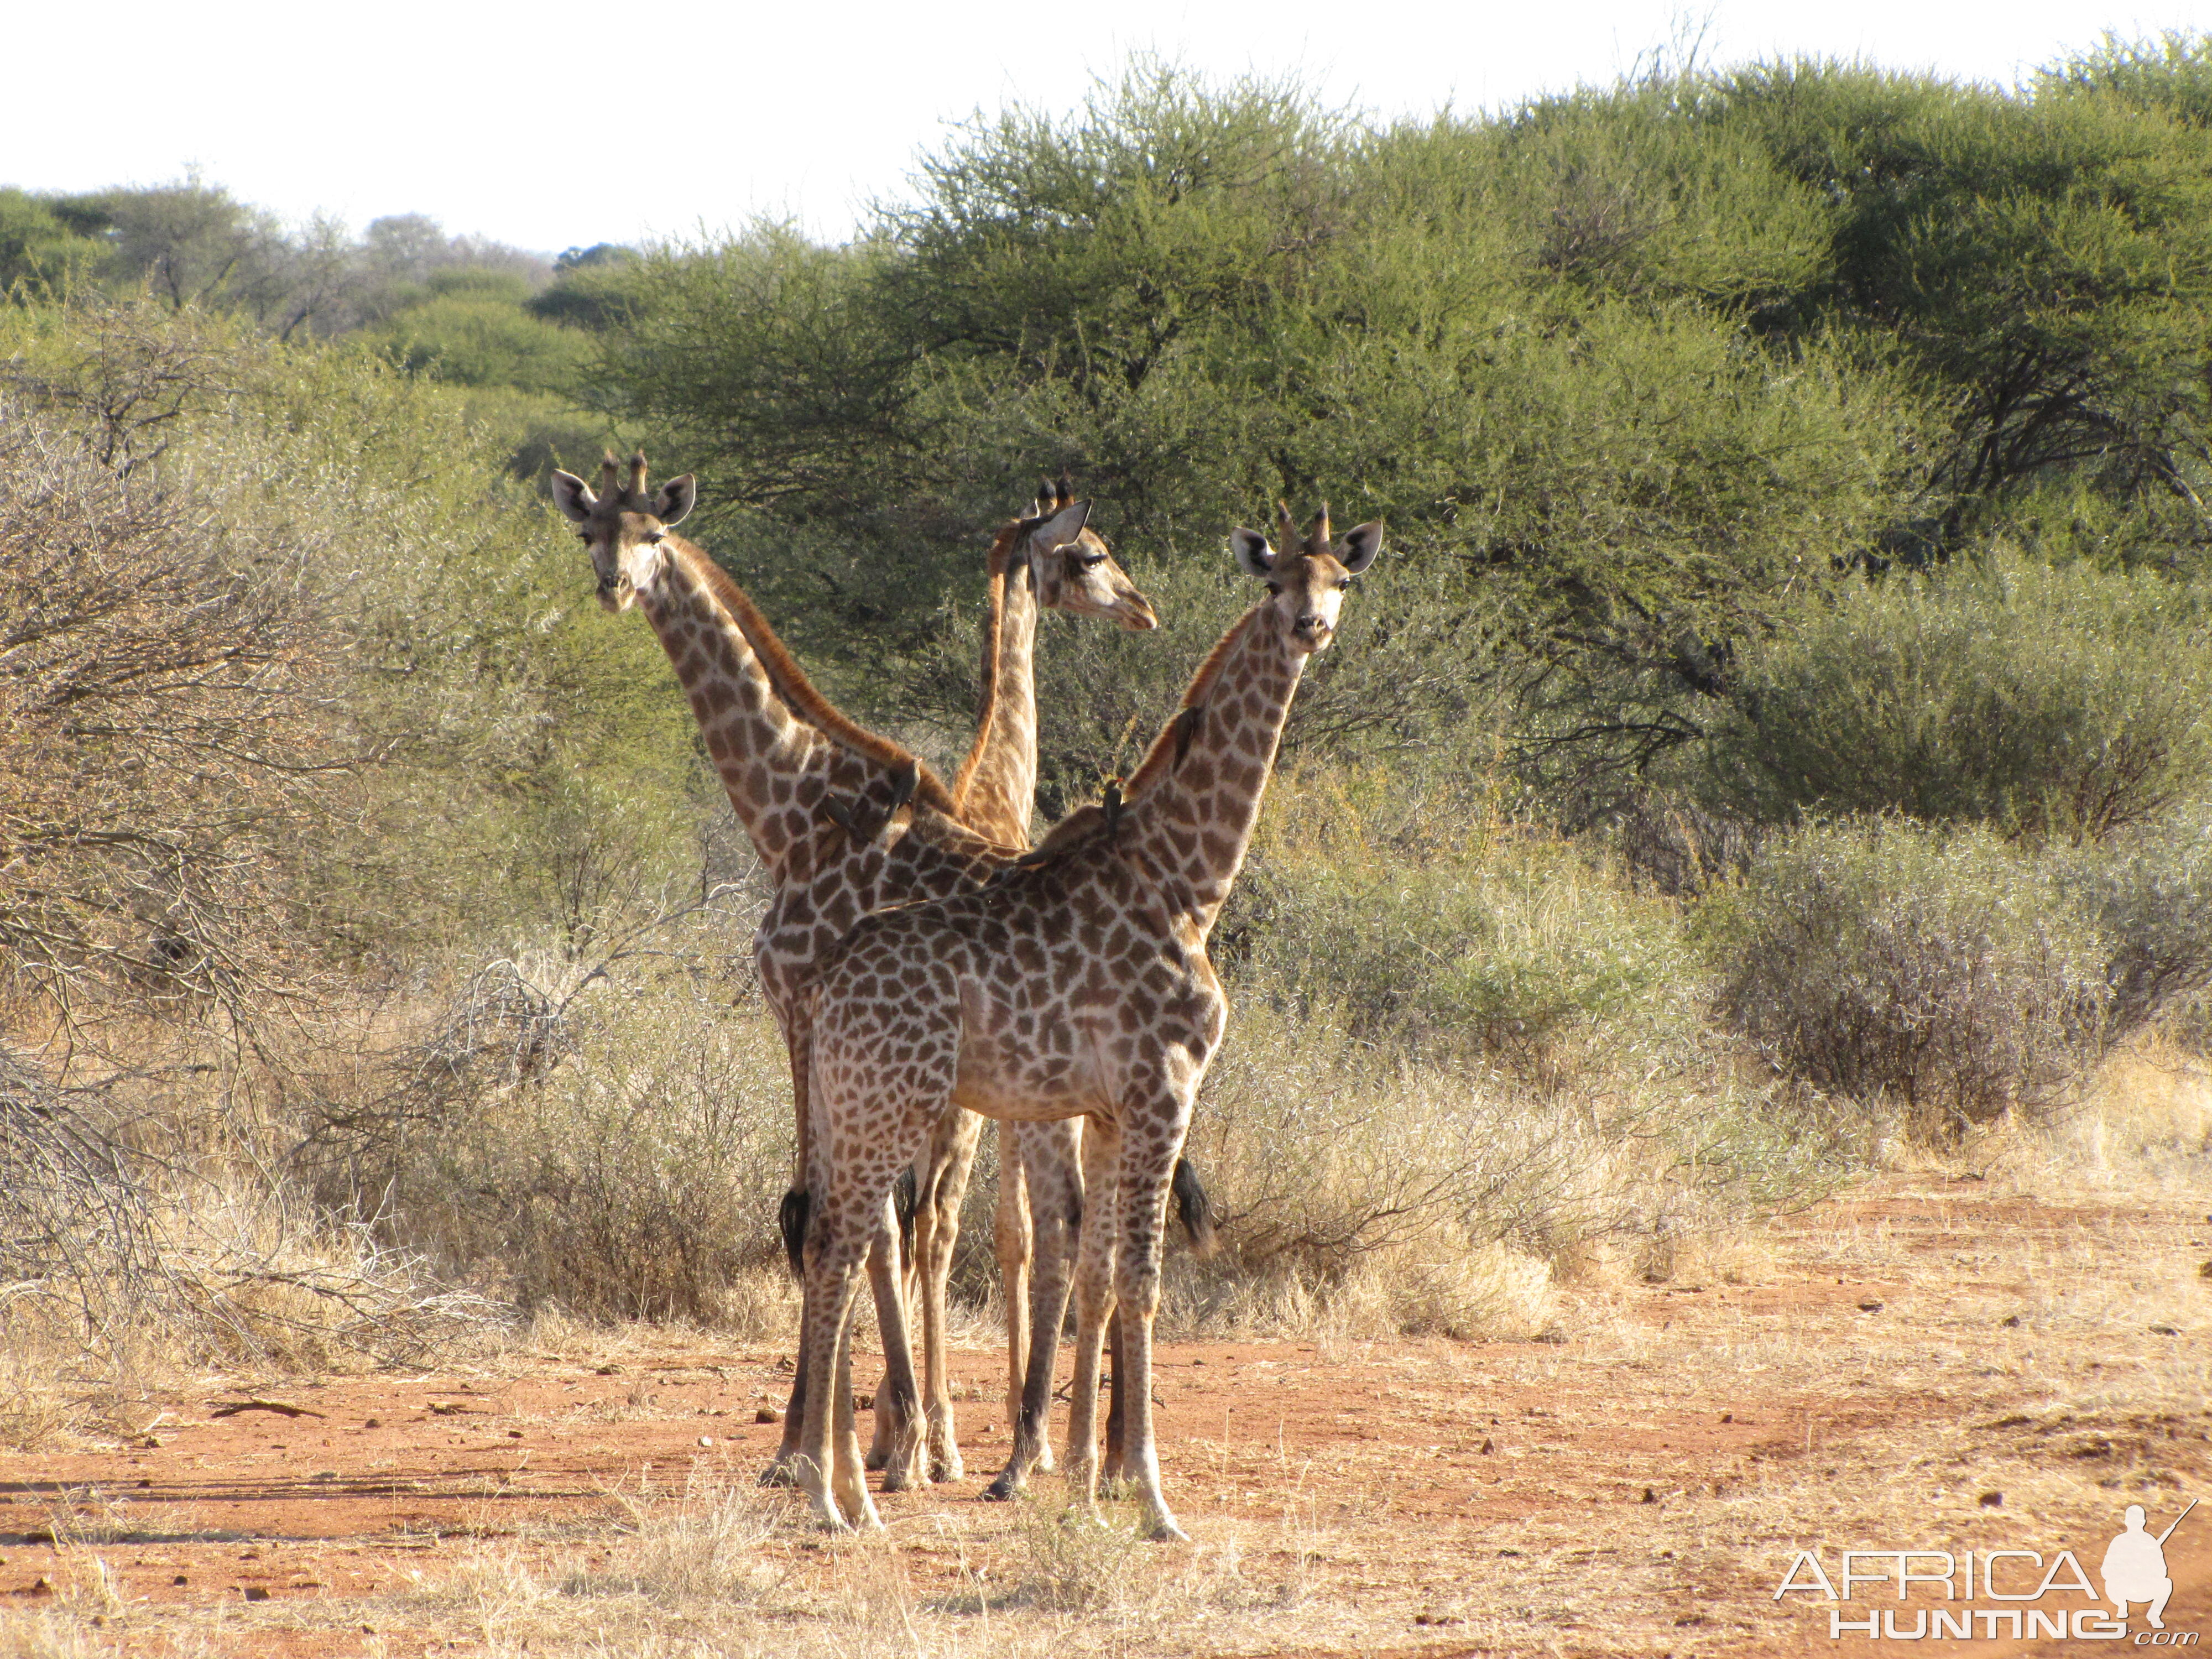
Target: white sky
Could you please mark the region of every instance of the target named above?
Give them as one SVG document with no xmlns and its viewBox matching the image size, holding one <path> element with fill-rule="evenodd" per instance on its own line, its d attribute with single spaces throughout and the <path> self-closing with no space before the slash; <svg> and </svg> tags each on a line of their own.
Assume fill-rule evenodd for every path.
<svg viewBox="0 0 2212 1659">
<path fill-rule="evenodd" d="M 903 5 L 714 3 L 486 5 L 479 0 L 391 0 L 360 7 L 263 0 L 120 0 L 88 11 L 46 0 L 8 8 L 0 48 L 9 70 L 0 106 L 0 183 L 46 191 L 165 182 L 196 164 L 208 180 L 295 219 L 322 209 L 358 228 L 381 214 L 423 211 L 447 227 L 542 251 L 733 226 L 757 211 L 793 215 L 822 235 L 847 233 L 871 199 L 902 193 L 916 155 L 941 142 L 945 121 L 1010 102 L 1078 105 L 1094 72 L 1112 73 L 1131 50 L 1149 49 L 1213 76 L 1299 71 L 1326 102 L 1394 116 L 1492 106 L 1611 76 L 1676 33 L 1681 17 L 1706 20 L 1706 58 L 1726 63 L 1780 54 L 1836 55 L 2003 84 L 2112 29 L 2129 37 L 2212 25 L 2212 0 L 1869 0 L 1784 6 L 1750 0 L 1449 0 L 1432 5 L 1341 0 L 1113 0 L 1091 9 L 945 0 Z"/>
</svg>

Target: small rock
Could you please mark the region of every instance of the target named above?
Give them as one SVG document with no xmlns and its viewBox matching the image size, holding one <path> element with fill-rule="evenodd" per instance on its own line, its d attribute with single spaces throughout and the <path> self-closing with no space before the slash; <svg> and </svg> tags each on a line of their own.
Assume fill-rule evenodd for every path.
<svg viewBox="0 0 2212 1659">
<path fill-rule="evenodd" d="M 712 1436 L 702 1435 L 697 1437 L 697 1444 L 702 1448 L 711 1448 L 714 1443 Z"/>
<path fill-rule="evenodd" d="M 2172 1337 L 2180 1334 L 2177 1328 L 2171 1325 L 2160 1323 L 2151 1325 L 2148 1328 L 2150 1333 Z"/>
<path fill-rule="evenodd" d="M 1980 1507 L 1989 1509 L 2002 1508 L 2003 1502 L 2003 1497 L 2001 1492 L 1991 1491 L 1980 1493 L 1978 1502 Z"/>
<path fill-rule="evenodd" d="M 1729 1424 L 1734 1422 L 1733 1414 L 1732 1413 L 1724 1413 L 1721 1415 L 1720 1421 L 1723 1424 Z"/>
<path fill-rule="evenodd" d="M 41 1575 L 30 1588 L 29 1594 L 34 1596 L 49 1596 L 54 1594 L 54 1587 L 47 1577 Z"/>
<path fill-rule="evenodd" d="M 1862 1312 L 1877 1312 L 1883 1310 L 1885 1304 L 1879 1300 L 1863 1301 L 1856 1305 Z"/>
<path fill-rule="evenodd" d="M 1483 1455 L 1494 1455 L 1494 1443 L 1492 1438 L 1486 1437 L 1482 1442 L 1479 1449 L 1479 1454 Z"/>
<path fill-rule="evenodd" d="M 622 1368 L 618 1364 L 609 1363 L 595 1368 L 595 1374 L 605 1376 L 617 1375 L 620 1373 Z"/>
<path fill-rule="evenodd" d="M 855 1411 L 866 1411 L 874 1409 L 875 1397 L 872 1394 L 856 1394 L 854 1401 Z"/>
<path fill-rule="evenodd" d="M 783 1419 L 783 1412 L 775 1407 L 763 1405 L 755 1411 L 754 1422 L 761 1424 L 772 1424 L 781 1422 Z"/>
<path fill-rule="evenodd" d="M 2208 1260 L 2201 1265 L 2198 1273 L 2199 1276 L 2208 1279 L 2212 1279 L 2212 1260 Z"/>
<path fill-rule="evenodd" d="M 250 1602 L 264 1601 L 269 1600 L 271 1593 L 266 1587 L 254 1585 L 245 1587 L 243 1593 L 245 1600 Z"/>
<path fill-rule="evenodd" d="M 369 1417 L 364 1420 L 363 1425 L 365 1429 L 377 1429 L 383 1426 L 380 1419 L 375 1417 Z"/>
<path fill-rule="evenodd" d="M 524 1431 L 519 1430 L 509 1430 L 507 1436 L 511 1438 L 520 1439 L 525 1437 Z"/>
<path fill-rule="evenodd" d="M 173 1577 L 172 1583 L 175 1586 L 185 1586 L 189 1582 L 187 1575 L 179 1572 Z"/>
<path fill-rule="evenodd" d="M 1654 1504 L 1658 1502 L 1655 1491 L 1652 1487 L 1648 1486 L 1644 1489 L 1640 1502 L 1644 1504 Z"/>
<path fill-rule="evenodd" d="M 2020 1316 L 2016 1314 L 2013 1314 L 2000 1322 L 2001 1327 L 2008 1328 L 2018 1328 L 2021 1322 Z"/>
</svg>

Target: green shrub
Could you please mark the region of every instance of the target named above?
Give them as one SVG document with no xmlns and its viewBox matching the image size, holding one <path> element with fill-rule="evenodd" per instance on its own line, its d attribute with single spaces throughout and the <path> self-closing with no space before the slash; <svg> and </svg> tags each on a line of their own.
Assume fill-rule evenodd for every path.
<svg viewBox="0 0 2212 1659">
<path fill-rule="evenodd" d="M 1845 589 L 1795 629 L 1745 658 L 1735 691 L 1735 715 L 1714 742 L 1712 757 L 1723 798 L 1771 822 L 1810 812 L 1901 811 L 1928 822 L 1986 822 L 2008 836 L 2094 839 L 2153 818 L 2212 775 L 2212 635 L 2191 593 L 2148 574 L 2045 567 L 1999 550 L 1983 563 L 1920 576 L 1905 573 Z"/>
<path fill-rule="evenodd" d="M 1469 791 L 1456 797 L 1382 769 L 1316 771 L 1276 779 L 1253 857 L 1221 927 L 1222 949 L 1240 988 L 1288 1011 L 1339 1022 L 1355 1041 L 1410 1055 L 1489 1059 L 1533 1079 L 1554 1079 L 1569 1063 L 1618 1058 L 1620 1048 L 1679 1038 L 1694 1027 L 1692 963 L 1669 905 L 1629 891 L 1572 845 L 1498 821 L 1490 803 Z"/>
<path fill-rule="evenodd" d="M 453 277 L 469 279 L 360 332 L 356 338 L 413 374 L 433 374 L 448 384 L 471 386 L 511 386 L 541 393 L 569 391 L 578 384 L 594 349 L 587 335 L 539 319 L 522 307 L 520 279 L 501 273 L 455 272 Z"/>
<path fill-rule="evenodd" d="M 1894 1107 L 1908 1136 L 1938 1142 L 2011 1109 L 2041 1109 L 2096 1044 L 2106 1000 L 2103 943 L 2043 863 L 1977 828 L 1942 831 L 1899 819 L 1867 818 L 1815 824 L 1768 842 L 1738 881 L 1716 890 L 1699 908 L 1696 927 L 1718 986 L 1717 1010 L 1784 1073 L 1827 1091 Z"/>
<path fill-rule="evenodd" d="M 2098 924 L 2106 939 L 2109 1036 L 2119 1037 L 2155 1019 L 2172 1005 L 2186 1003 L 2212 982 L 2212 807 L 2199 801 L 2100 847 L 2081 849 L 2059 863 L 2061 884 Z"/>
</svg>

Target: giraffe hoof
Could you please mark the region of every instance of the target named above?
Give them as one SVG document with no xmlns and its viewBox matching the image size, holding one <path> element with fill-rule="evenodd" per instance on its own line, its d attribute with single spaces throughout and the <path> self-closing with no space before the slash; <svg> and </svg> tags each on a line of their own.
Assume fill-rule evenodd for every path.
<svg viewBox="0 0 2212 1659">
<path fill-rule="evenodd" d="M 956 1450 L 950 1457 L 933 1458 L 930 1471 L 930 1479 L 933 1483 L 944 1483 L 957 1481 L 964 1478 L 964 1465 Z"/>
<path fill-rule="evenodd" d="M 1021 1492 L 1024 1483 L 1019 1475 L 1011 1468 L 1001 1472 L 986 1488 L 981 1496 L 985 1502 L 1009 1502 Z"/>
<path fill-rule="evenodd" d="M 790 1487 L 799 1484 L 794 1463 L 792 1460 L 779 1456 L 770 1463 L 759 1477 L 759 1484 L 764 1487 Z"/>
<path fill-rule="evenodd" d="M 910 1456 L 887 1462 L 883 1466 L 883 1477 L 878 1485 L 882 1492 L 891 1493 L 919 1489 L 926 1484 L 919 1458 Z"/>
<path fill-rule="evenodd" d="M 1148 1541 L 1160 1543 L 1187 1543 L 1190 1541 L 1189 1535 L 1171 1519 L 1153 1522 L 1146 1530 Z"/>
</svg>

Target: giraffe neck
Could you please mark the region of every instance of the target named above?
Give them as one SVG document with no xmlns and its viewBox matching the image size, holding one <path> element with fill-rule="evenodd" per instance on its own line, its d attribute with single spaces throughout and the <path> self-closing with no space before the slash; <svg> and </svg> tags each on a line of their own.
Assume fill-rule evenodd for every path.
<svg viewBox="0 0 2212 1659">
<path fill-rule="evenodd" d="M 780 879 L 814 835 L 810 801 L 801 804 L 799 785 L 830 744 L 820 732 L 793 716 L 743 629 L 716 597 L 703 550 L 672 533 L 663 543 L 669 553 L 662 577 L 638 593 L 638 603 L 662 644 L 695 712 L 709 755 L 731 801 L 763 863 Z"/>
<path fill-rule="evenodd" d="M 1037 773 L 1034 643 L 1039 611 L 1034 572 L 1018 538 L 1002 537 L 992 550 L 988 570 L 989 613 L 983 645 L 982 689 L 977 735 L 953 787 L 957 813 L 963 822 L 1010 847 L 1026 847 Z"/>
<path fill-rule="evenodd" d="M 1195 680 L 1182 712 L 1132 780 L 1131 801 L 1116 842 L 1134 859 L 1165 872 L 1203 935 L 1211 926 L 1235 881 L 1250 842 L 1290 703 L 1305 664 L 1306 653 L 1292 649 L 1275 605 L 1263 601 L 1234 625 Z"/>
</svg>

